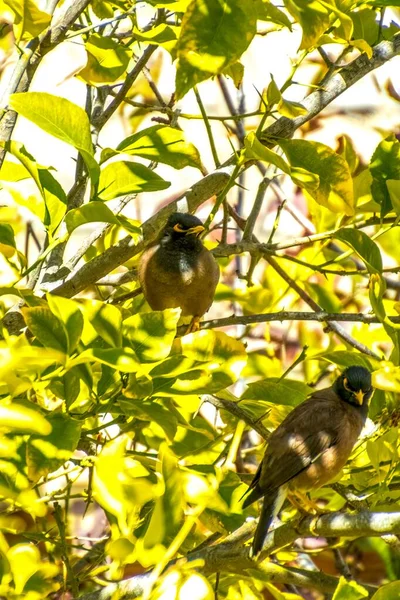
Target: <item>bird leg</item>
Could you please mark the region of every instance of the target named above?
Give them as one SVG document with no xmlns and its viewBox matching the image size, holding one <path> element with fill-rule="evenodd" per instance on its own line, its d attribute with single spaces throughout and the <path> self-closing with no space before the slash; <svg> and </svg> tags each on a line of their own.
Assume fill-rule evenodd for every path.
<svg viewBox="0 0 400 600">
<path fill-rule="evenodd" d="M 196 332 L 200 329 L 200 318 L 202 317 L 197 316 L 193 316 L 193 317 L 189 325 L 187 331 L 186 329 L 185 335 Z"/>
<path fill-rule="evenodd" d="M 307 496 L 306 493 L 303 493 L 298 490 L 289 492 L 288 498 L 293 505 L 300 513 L 300 514 L 309 516 L 310 514 L 315 515 L 320 515 L 325 514 L 325 511 Z"/>
</svg>

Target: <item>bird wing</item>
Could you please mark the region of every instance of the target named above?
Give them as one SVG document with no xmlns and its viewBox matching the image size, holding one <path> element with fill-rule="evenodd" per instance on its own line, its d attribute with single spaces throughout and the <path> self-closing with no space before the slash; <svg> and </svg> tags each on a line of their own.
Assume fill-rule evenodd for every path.
<svg viewBox="0 0 400 600">
<path fill-rule="evenodd" d="M 330 387 L 315 393 L 307 400 L 295 408 L 286 418 L 271 436 L 255 485 L 258 485 L 262 489 L 264 494 L 285 484 L 298 475 L 321 457 L 324 452 L 336 444 L 340 438 L 342 404 Z"/>
</svg>

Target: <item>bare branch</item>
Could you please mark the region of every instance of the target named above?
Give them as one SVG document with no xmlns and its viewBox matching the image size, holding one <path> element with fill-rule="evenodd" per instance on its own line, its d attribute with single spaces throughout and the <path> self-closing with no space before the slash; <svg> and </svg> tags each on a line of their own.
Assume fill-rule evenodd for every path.
<svg viewBox="0 0 400 600">
<path fill-rule="evenodd" d="M 201 397 L 203 401 L 211 404 L 216 408 L 225 410 L 243 421 L 253 429 L 265 440 L 267 440 L 270 434 L 260 421 L 255 419 L 235 402 L 222 399 L 212 395 L 208 394 Z"/>
<path fill-rule="evenodd" d="M 247 325 L 260 323 L 277 321 L 281 322 L 286 321 L 316 321 L 321 323 L 334 321 L 343 322 L 359 322 L 369 324 L 376 323 L 380 323 L 379 319 L 375 316 L 371 314 L 355 313 L 330 313 L 323 311 L 310 312 L 294 311 L 278 311 L 280 312 L 267 313 L 243 316 L 245 315 L 227 317 L 205 321 L 200 324 L 201 329 L 210 329 L 238 325 Z M 400 315 L 387 317 L 392 321 L 400 324 Z"/>
<path fill-rule="evenodd" d="M 288 284 L 292 289 L 296 291 L 300 298 L 314 310 L 318 312 L 321 311 L 321 307 L 298 285 L 296 281 L 291 278 L 271 256 L 267 256 L 266 260 L 274 269 Z M 338 323 L 331 321 L 328 326 L 329 329 L 337 334 L 340 338 L 359 351 L 378 360 L 381 358 L 366 346 L 349 335 Z"/>
</svg>

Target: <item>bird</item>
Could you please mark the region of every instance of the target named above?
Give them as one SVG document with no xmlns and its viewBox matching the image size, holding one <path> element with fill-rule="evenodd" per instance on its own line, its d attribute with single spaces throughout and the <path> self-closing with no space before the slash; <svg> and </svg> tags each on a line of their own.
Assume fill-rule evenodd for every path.
<svg viewBox="0 0 400 600">
<path fill-rule="evenodd" d="M 259 520 L 249 554 L 256 559 L 261 551 L 272 522 L 280 510 L 288 492 L 303 492 L 318 488 L 334 479 L 345 465 L 366 421 L 368 410 L 368 404 L 373 392 L 371 373 L 367 368 L 355 365 L 347 367 L 334 382 L 332 386 L 312 393 L 306 400 L 294 408 L 271 435 L 263 458 L 248 489 L 244 495 L 248 494 L 243 504 L 244 509 L 260 498 L 264 498 Z"/>
<path fill-rule="evenodd" d="M 191 317 L 191 321 L 186 333 L 191 333 L 198 330 L 201 317 L 208 311 L 213 301 L 216 287 L 219 280 L 219 266 L 211 253 L 203 244 L 199 236 L 205 229 L 204 225 L 197 217 L 187 213 L 176 212 L 170 215 L 165 226 L 155 243 L 145 250 L 140 259 L 138 267 L 139 280 L 144 296 L 152 310 L 159 311 L 170 308 L 181 308 L 181 317 Z"/>
</svg>

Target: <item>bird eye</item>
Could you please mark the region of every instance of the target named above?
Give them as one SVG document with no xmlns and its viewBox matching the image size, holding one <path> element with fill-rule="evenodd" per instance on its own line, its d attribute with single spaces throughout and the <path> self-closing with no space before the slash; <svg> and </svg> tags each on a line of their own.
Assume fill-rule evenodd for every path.
<svg viewBox="0 0 400 600">
<path fill-rule="evenodd" d="M 345 389 L 349 392 L 353 392 L 354 391 L 349 385 L 348 380 L 349 379 L 345 378 L 343 380 L 343 385 Z"/>
<path fill-rule="evenodd" d="M 178 223 L 173 227 L 174 231 L 175 231 L 179 233 L 184 233 L 187 231 Z"/>
</svg>

